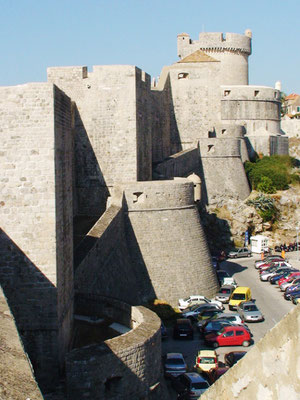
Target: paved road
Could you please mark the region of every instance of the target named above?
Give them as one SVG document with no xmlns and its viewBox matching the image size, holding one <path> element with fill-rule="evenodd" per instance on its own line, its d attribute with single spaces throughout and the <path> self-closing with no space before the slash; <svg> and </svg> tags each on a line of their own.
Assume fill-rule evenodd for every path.
<svg viewBox="0 0 300 400">
<path fill-rule="evenodd" d="M 253 340 L 254 344 L 260 340 L 264 335 L 292 309 L 296 306 L 290 302 L 286 301 L 278 288 L 268 282 L 261 282 L 258 275 L 258 271 L 254 267 L 254 260 L 259 257 L 253 257 L 234 260 L 228 260 L 221 263 L 221 269 L 225 269 L 228 273 L 234 277 L 239 286 L 249 286 L 252 292 L 252 296 L 256 301 L 257 306 L 263 313 L 265 318 L 264 322 L 248 324 L 253 336 Z M 168 327 L 169 338 L 163 341 L 162 346 L 163 355 L 169 352 L 181 352 L 184 356 L 188 365 L 189 370 L 192 370 L 194 364 L 197 351 L 201 349 L 207 348 L 195 327 L 194 340 L 172 340 L 172 328 Z M 246 351 L 250 350 L 252 346 L 247 348 L 239 346 L 219 347 L 217 350 L 219 361 L 224 361 L 224 354 L 236 350 L 241 350 Z M 297 260 L 290 257 L 291 264 L 299 268 L 300 264 Z M 171 396 L 177 397 L 171 390 Z M 229 310 L 226 304 L 225 313 Z"/>
</svg>

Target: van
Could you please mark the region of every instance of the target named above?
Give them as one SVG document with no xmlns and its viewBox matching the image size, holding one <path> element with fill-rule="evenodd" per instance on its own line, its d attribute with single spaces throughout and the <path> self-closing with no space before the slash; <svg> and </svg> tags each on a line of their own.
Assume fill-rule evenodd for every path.
<svg viewBox="0 0 300 400">
<path fill-rule="evenodd" d="M 229 309 L 232 310 L 236 310 L 238 305 L 242 302 L 245 301 L 249 301 L 252 299 L 251 295 L 251 291 L 249 287 L 244 287 L 240 286 L 242 287 L 237 287 L 233 292 L 230 298 L 229 303 Z"/>
</svg>

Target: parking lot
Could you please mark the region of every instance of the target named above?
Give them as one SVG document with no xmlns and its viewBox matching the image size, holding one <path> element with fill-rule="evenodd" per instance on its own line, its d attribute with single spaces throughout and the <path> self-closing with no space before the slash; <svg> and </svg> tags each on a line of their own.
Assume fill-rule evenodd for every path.
<svg viewBox="0 0 300 400">
<path fill-rule="evenodd" d="M 254 261 L 260 257 L 256 256 L 254 257 L 223 261 L 220 268 L 227 271 L 230 275 L 234 277 L 239 286 L 247 286 L 251 288 L 252 294 L 252 298 L 255 299 L 256 304 L 265 317 L 264 322 L 247 323 L 253 335 L 253 343 L 248 347 L 238 346 L 218 347 L 216 350 L 220 362 L 224 362 L 224 355 L 232 351 L 251 351 L 252 346 L 256 343 L 292 309 L 296 306 L 283 298 L 283 292 L 280 291 L 277 286 L 272 285 L 268 282 L 261 282 L 258 276 L 258 272 L 254 267 Z M 194 340 L 189 340 L 185 339 L 175 340 L 172 337 L 172 327 L 167 327 L 168 331 L 168 338 L 163 340 L 162 345 L 162 351 L 163 355 L 169 352 L 177 352 L 182 353 L 188 366 L 188 370 L 192 371 L 195 363 L 195 359 L 198 351 L 202 349 L 208 349 L 194 323 Z M 287 253 L 286 257 L 293 266 L 300 269 L 300 262 L 297 253 Z M 171 398 L 176 398 L 176 394 L 170 389 L 172 396 Z M 226 303 L 224 312 L 230 312 Z M 199 293 L 190 293 L 194 295 Z"/>
</svg>

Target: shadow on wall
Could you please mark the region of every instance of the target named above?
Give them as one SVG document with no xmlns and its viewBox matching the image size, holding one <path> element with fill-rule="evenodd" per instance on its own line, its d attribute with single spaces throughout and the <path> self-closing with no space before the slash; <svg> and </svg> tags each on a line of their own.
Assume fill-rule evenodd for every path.
<svg viewBox="0 0 300 400">
<path fill-rule="evenodd" d="M 81 215 L 96 216 L 100 217 L 106 209 L 107 198 L 110 196 L 109 191 L 100 167 L 99 160 L 97 160 L 96 156 L 86 130 L 75 103 L 72 104 L 74 127 L 74 142 L 75 146 L 74 153 L 74 172 L 75 180 L 74 184 L 75 188 L 74 211 L 74 215 Z"/>
<path fill-rule="evenodd" d="M 146 265 L 139 245 L 128 215 L 125 211 L 124 215 L 125 223 L 125 229 L 126 233 L 125 236 L 127 243 L 129 254 L 131 260 L 131 264 L 134 271 L 134 275 L 136 276 L 136 283 L 138 290 L 138 295 L 137 304 L 145 304 L 152 300 L 156 299 L 157 297 L 149 275 L 148 270 Z"/>
<path fill-rule="evenodd" d="M 216 213 L 209 213 L 203 203 L 198 202 L 198 207 L 203 227 L 208 244 L 211 254 L 214 254 L 222 250 L 231 249 L 233 245 L 231 232 L 229 224 L 227 220 L 219 218 Z"/>
<path fill-rule="evenodd" d="M 19 334 L 25 350 L 29 357 L 38 383 L 42 391 L 45 392 L 54 388 L 58 381 L 59 376 L 57 309 L 57 289 L 12 240 L 7 235 L 1 228 L 0 231 L 0 283 L 2 287 L 12 314 L 13 314 Z"/>
<path fill-rule="evenodd" d="M 199 176 L 201 180 L 201 203 L 204 205 L 208 205 L 208 196 L 206 182 L 204 171 L 200 149 L 199 145 L 198 143 L 199 153 Z"/>
<path fill-rule="evenodd" d="M 170 77 L 168 76 L 166 84 L 168 100 L 169 109 L 168 110 L 170 117 L 170 121 L 171 143 L 171 155 L 179 152 L 183 150 L 182 146 L 181 142 L 182 143 L 177 123 L 175 116 L 174 105 L 172 91 L 170 81 Z"/>
<path fill-rule="evenodd" d="M 106 208 L 107 199 L 110 195 L 98 161 L 94 152 L 93 147 L 90 141 L 76 105 L 72 102 L 74 141 L 74 179 L 73 185 L 74 189 L 73 210 L 74 215 L 73 226 L 74 251 L 82 240 L 98 219 L 102 215 Z"/>
<path fill-rule="evenodd" d="M 246 145 L 247 151 L 249 156 L 249 160 L 252 162 L 256 160 L 258 158 L 258 154 L 257 153 L 254 149 L 248 137 L 246 136 L 244 136 L 244 138 Z"/>
<path fill-rule="evenodd" d="M 76 292 L 95 294 L 112 297 L 133 305 L 142 304 L 156 297 L 146 266 L 133 230 L 126 211 L 126 206 L 124 203 L 123 207 L 119 206 L 111 205 L 96 223 L 93 229 L 80 244 L 77 248 L 74 259 L 75 265 L 75 288 Z"/>
</svg>

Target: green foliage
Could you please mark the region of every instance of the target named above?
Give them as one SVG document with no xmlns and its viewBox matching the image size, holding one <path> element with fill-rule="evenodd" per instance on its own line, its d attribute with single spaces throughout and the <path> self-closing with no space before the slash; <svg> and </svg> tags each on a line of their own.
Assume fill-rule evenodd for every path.
<svg viewBox="0 0 300 400">
<path fill-rule="evenodd" d="M 290 156 L 284 155 L 275 155 L 271 156 L 264 156 L 260 159 L 255 162 L 245 162 L 245 170 L 249 180 L 252 186 L 252 188 L 261 190 L 258 186 L 262 181 L 263 178 L 266 177 L 270 179 L 273 187 L 277 190 L 283 190 L 288 189 L 288 184 L 296 179 L 291 172 L 292 168 L 296 165 L 296 160 Z M 264 182 L 263 188 L 267 186 Z M 269 191 L 265 193 L 273 193 Z"/>
<path fill-rule="evenodd" d="M 271 179 L 269 177 L 265 176 L 263 176 L 257 186 L 258 191 L 265 193 L 270 194 L 276 193 L 276 189 L 273 184 Z"/>
<path fill-rule="evenodd" d="M 270 221 L 275 221 L 278 215 L 278 211 L 272 198 L 261 193 L 254 199 L 252 199 L 248 200 L 246 204 L 249 205 L 254 206 L 258 213 L 262 218 L 264 223 L 265 222 Z"/>
</svg>

